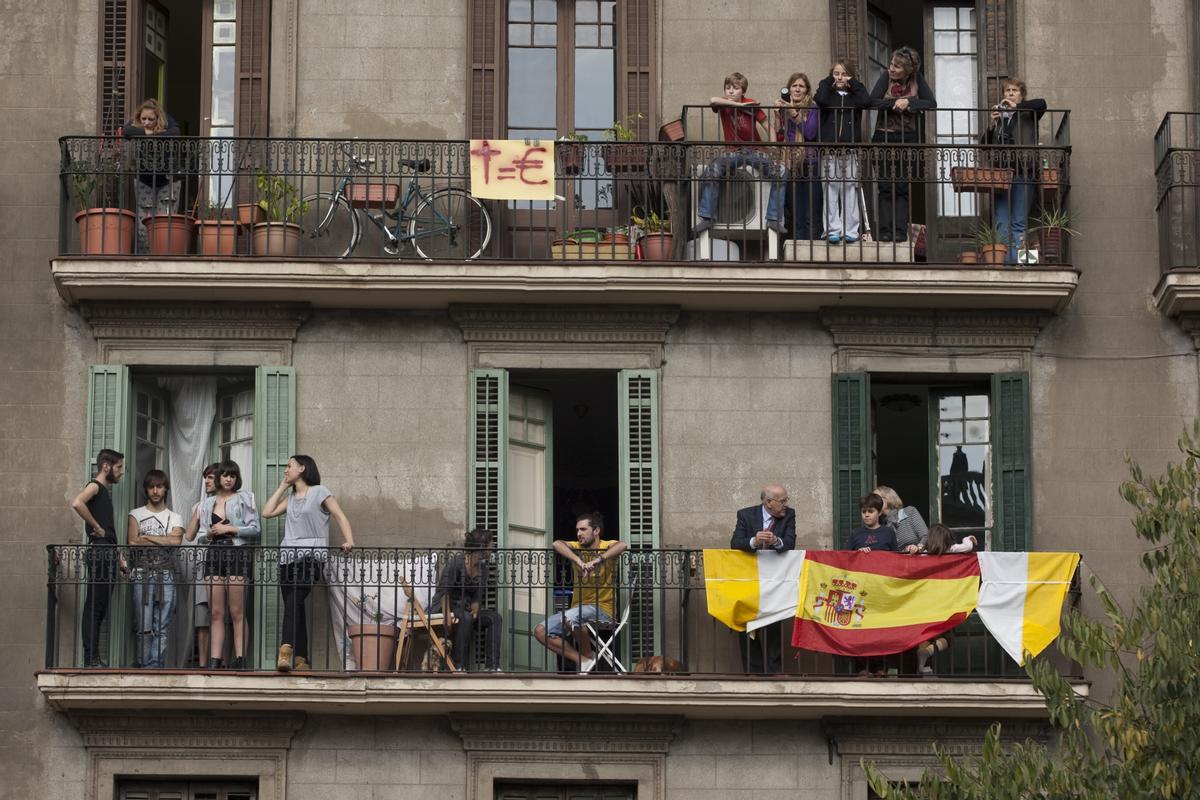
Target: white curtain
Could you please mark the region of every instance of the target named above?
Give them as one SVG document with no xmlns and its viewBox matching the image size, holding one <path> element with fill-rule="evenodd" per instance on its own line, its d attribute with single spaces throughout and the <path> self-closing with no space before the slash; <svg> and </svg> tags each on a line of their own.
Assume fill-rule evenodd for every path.
<svg viewBox="0 0 1200 800">
<path fill-rule="evenodd" d="M 202 470 L 207 465 L 210 453 L 211 437 L 216 411 L 217 380 L 213 377 L 186 376 L 159 378 L 159 386 L 170 393 L 171 409 L 168 448 L 171 490 L 170 505 L 183 519 L 185 526 L 190 522 L 192 508 L 203 496 Z M 183 550 L 178 561 L 177 578 L 177 608 L 174 628 L 169 638 L 172 643 L 168 664 L 172 666 L 185 666 L 192 653 L 195 597 L 193 589 L 202 581 L 202 570 L 198 552 Z"/>
</svg>

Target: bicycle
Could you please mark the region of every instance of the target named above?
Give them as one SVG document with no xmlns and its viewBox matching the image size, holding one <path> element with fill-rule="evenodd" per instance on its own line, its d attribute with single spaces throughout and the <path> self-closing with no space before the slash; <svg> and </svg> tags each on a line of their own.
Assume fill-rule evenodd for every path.
<svg viewBox="0 0 1200 800">
<path fill-rule="evenodd" d="M 360 159 L 345 146 L 340 145 L 349 160 L 345 171 L 332 191 L 311 194 L 303 198 L 305 210 L 301 219 L 307 250 L 314 255 L 345 259 L 355 250 L 362 238 L 364 218 L 374 224 L 385 236 L 384 251 L 391 255 L 399 255 L 402 246 L 410 242 L 419 256 L 425 259 L 473 260 L 481 255 L 490 241 L 492 223 L 486 207 L 464 189 L 451 187 L 426 191 L 418 184 L 418 175 L 431 169 L 430 159 L 400 159 L 400 167 L 413 170 L 402 196 L 398 184 L 355 184 L 354 174 L 368 171 L 375 158 Z M 415 201 L 417 210 L 410 215 L 405 212 Z M 377 214 L 369 209 L 373 206 L 381 208 Z"/>
</svg>

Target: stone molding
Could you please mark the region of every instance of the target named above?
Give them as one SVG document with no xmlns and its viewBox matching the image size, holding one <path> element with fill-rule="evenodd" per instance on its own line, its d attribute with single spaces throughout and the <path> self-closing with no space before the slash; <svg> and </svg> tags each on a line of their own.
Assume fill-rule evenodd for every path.
<svg viewBox="0 0 1200 800">
<path fill-rule="evenodd" d="M 530 715 L 481 716 L 451 715 L 451 725 L 462 739 L 465 751 L 519 751 L 539 753 L 653 753 L 666 754 L 673 739 L 681 729 L 683 722 L 681 717 L 602 717 L 552 718 Z"/>
<path fill-rule="evenodd" d="M 472 367 L 529 368 L 660 368 L 663 362 L 663 348 L 669 331 L 681 312 L 677 306 L 548 306 L 450 305 L 450 316 L 460 326 L 468 352 L 468 363 Z"/>
<path fill-rule="evenodd" d="M 253 354 L 248 363 L 290 364 L 293 344 L 300 326 L 308 317 L 309 306 L 302 304 L 139 303 L 94 302 L 80 304 L 80 313 L 91 326 L 96 339 L 100 363 L 145 363 L 141 354 L 170 352 L 170 364 L 189 364 L 212 365 L 215 354 L 226 353 L 235 355 L 227 361 L 241 363 L 236 357 L 238 350 Z"/>
<path fill-rule="evenodd" d="M 821 321 L 833 336 L 835 345 L 840 348 L 960 348 L 1033 350 L 1039 333 L 1052 315 L 1033 311 L 953 311 L 885 310 L 870 308 L 823 309 L 820 313 Z"/>
<path fill-rule="evenodd" d="M 467 775 L 466 800 L 491 800 L 495 795 L 494 788 L 497 782 L 510 781 L 518 783 L 544 782 L 571 782 L 636 784 L 636 798 L 651 800 L 666 800 L 665 756 L 661 754 L 642 755 L 600 754 L 574 754 L 567 758 L 535 753 L 498 753 L 481 751 L 467 753 Z"/>
<path fill-rule="evenodd" d="M 1183 331 L 1192 338 L 1193 347 L 1200 352 L 1200 312 L 1184 312 L 1179 314 L 1178 319 L 1178 323 Z"/>
</svg>

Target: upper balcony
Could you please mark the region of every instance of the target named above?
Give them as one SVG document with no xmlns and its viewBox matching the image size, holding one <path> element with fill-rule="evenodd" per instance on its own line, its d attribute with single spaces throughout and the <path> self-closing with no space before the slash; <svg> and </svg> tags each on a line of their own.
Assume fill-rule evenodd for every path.
<svg viewBox="0 0 1200 800">
<path fill-rule="evenodd" d="M 813 311 L 830 306 L 1062 310 L 1077 286 L 1066 235 L 1053 222 L 1067 211 L 1070 183 L 1069 114 L 1051 110 L 1037 122 L 1037 146 L 980 144 L 989 110 L 944 108 L 929 116 L 923 144 L 811 144 L 757 143 L 739 150 L 721 141 L 716 116 L 705 107 L 685 109 L 684 141 L 554 142 L 554 200 L 475 200 L 471 195 L 471 142 L 139 137 L 128 141 L 70 136 L 61 140 L 60 255 L 52 262 L 55 285 L 69 303 L 91 300 L 191 300 L 200 292 L 212 301 L 298 301 L 327 306 L 436 308 L 455 303 L 671 303 L 685 308 Z M 862 218 L 858 234 L 825 218 L 823 207 L 834 192 Z M 988 263 L 995 239 L 1012 245 L 1008 263 Z M 714 225 L 702 235 L 696 229 L 703 202 L 711 202 Z M 659 219 L 669 220 L 671 237 L 657 237 Z"/>
<path fill-rule="evenodd" d="M 1018 717 L 1044 715 L 1044 702 L 974 614 L 958 627 L 949 649 L 933 657 L 933 675 L 920 675 L 913 652 L 861 661 L 790 647 L 791 619 L 774 625 L 783 642 L 778 674 L 745 674 L 739 649 L 748 643 L 710 615 L 703 550 L 629 550 L 611 565 L 611 600 L 599 582 L 578 584 L 569 564 L 550 550 L 502 549 L 477 562 L 485 589 L 480 617 L 492 615 L 496 649 L 489 652 L 487 636 L 475 630 L 466 664 L 453 664 L 453 631 L 444 625 L 448 608 L 430 598 L 462 551 L 365 548 L 311 552 L 307 562 L 277 548 L 127 548 L 49 546 L 46 663 L 37 683 L 50 704 L 62 710 L 154 708 L 165 709 L 267 708 L 346 713 L 415 714 L 453 711 L 623 713 L 673 713 L 703 717 L 745 715 L 815 718 L 830 714 L 929 716 L 966 715 Z M 608 603 L 615 625 L 597 631 L 612 642 L 607 652 L 593 639 L 597 664 L 583 693 L 575 662 L 553 655 L 535 636 L 536 627 L 571 606 Z M 245 599 L 245 666 L 234 671 L 201 666 L 197 592 L 204 591 L 210 608 L 234 589 Z M 285 617 L 281 590 L 310 584 L 307 665 L 285 675 L 276 669 L 279 641 L 296 642 L 296 617 Z M 100 596 L 109 598 L 107 613 L 92 633 L 86 619 Z M 227 661 L 235 656 L 232 626 L 222 651 Z M 1078 666 L 1055 654 L 1061 669 L 1077 678 Z M 762 653 L 766 638 L 762 632 L 747 644 Z M 858 677 L 857 670 L 866 666 L 885 677 Z M 486 671 L 493 657 L 502 672 Z M 281 559 L 302 566 L 282 568 Z"/>
<path fill-rule="evenodd" d="M 1173 112 L 1166 114 L 1155 135 L 1155 164 L 1159 250 L 1162 275 L 1155 290 L 1155 304 L 1162 312 L 1173 317 L 1200 310 L 1200 114 Z"/>
</svg>

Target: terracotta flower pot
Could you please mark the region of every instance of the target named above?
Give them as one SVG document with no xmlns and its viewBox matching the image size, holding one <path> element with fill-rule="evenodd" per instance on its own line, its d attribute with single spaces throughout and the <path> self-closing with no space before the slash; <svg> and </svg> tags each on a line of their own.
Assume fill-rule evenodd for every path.
<svg viewBox="0 0 1200 800">
<path fill-rule="evenodd" d="M 128 254 L 133 253 L 136 216 L 132 211 L 116 208 L 92 208 L 78 212 L 75 217 L 79 227 L 80 253 L 87 255 L 109 255 Z"/>
<path fill-rule="evenodd" d="M 247 227 L 266 221 L 265 211 L 258 205 L 253 203 L 237 205 L 237 221 L 239 225 Z"/>
<path fill-rule="evenodd" d="M 370 624 L 347 626 L 347 634 L 351 641 L 351 653 L 359 671 L 389 671 L 393 669 L 398 628 L 394 625 L 382 625 Z"/>
<path fill-rule="evenodd" d="M 255 255 L 263 256 L 292 257 L 299 255 L 302 230 L 298 224 L 282 222 L 261 222 L 254 225 L 253 230 L 253 247 Z"/>
<path fill-rule="evenodd" d="M 586 153 L 584 145 L 573 142 L 564 142 L 556 145 L 556 153 L 558 157 L 560 175 L 578 175 L 582 170 Z"/>
<path fill-rule="evenodd" d="M 232 220 L 199 220 L 197 224 L 197 250 L 200 255 L 221 256 L 231 256 L 236 254 L 237 221 Z"/>
<path fill-rule="evenodd" d="M 643 144 L 621 143 L 603 145 L 601 152 L 607 169 L 612 172 L 645 171 L 648 157 L 647 146 Z"/>
<path fill-rule="evenodd" d="M 1004 265 L 1008 248 L 1006 244 L 992 244 L 981 247 L 980 254 L 980 262 L 984 264 L 993 265 Z"/>
<path fill-rule="evenodd" d="M 975 251 L 965 251 L 959 254 L 958 260 L 960 264 L 969 265 L 973 265 L 978 263 L 978 253 Z"/>
<path fill-rule="evenodd" d="M 1061 263 L 1063 258 L 1063 230 L 1056 228 L 1038 230 L 1036 238 L 1036 245 L 1040 251 L 1040 259 L 1045 263 Z"/>
<path fill-rule="evenodd" d="M 190 250 L 192 237 L 195 230 L 195 220 L 187 215 L 177 214 L 159 214 L 146 217 L 143 221 L 147 229 L 149 253 L 153 255 L 186 255 Z"/>
<path fill-rule="evenodd" d="M 642 260 L 659 261 L 671 260 L 673 253 L 673 235 L 668 233 L 648 233 L 641 238 Z"/>
</svg>

